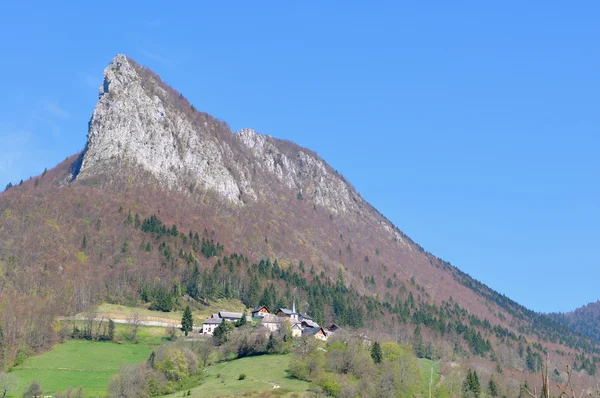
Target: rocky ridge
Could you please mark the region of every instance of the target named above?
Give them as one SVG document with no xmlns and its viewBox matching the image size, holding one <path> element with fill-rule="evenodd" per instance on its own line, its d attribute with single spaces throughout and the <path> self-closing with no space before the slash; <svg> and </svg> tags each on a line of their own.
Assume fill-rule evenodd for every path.
<svg viewBox="0 0 600 398">
<path fill-rule="evenodd" d="M 158 78 L 123 55 L 117 55 L 104 71 L 104 79 L 99 91 L 99 99 L 89 124 L 88 141 L 80 160 L 80 166 L 74 173 L 73 179 L 82 179 L 99 174 L 124 172 L 128 166 L 134 165 L 149 173 L 167 189 L 189 189 L 197 186 L 216 193 L 235 205 L 243 205 L 246 200 L 256 201 L 259 196 L 268 197 L 272 195 L 274 182 L 281 184 L 301 197 L 325 207 L 334 213 L 358 210 L 362 199 L 342 178 L 319 158 L 293 144 L 258 133 L 251 129 L 243 129 L 233 135 L 230 131 L 220 133 L 231 135 L 224 140 L 215 133 L 215 124 L 203 114 L 183 108 L 180 100 Z"/>
</svg>

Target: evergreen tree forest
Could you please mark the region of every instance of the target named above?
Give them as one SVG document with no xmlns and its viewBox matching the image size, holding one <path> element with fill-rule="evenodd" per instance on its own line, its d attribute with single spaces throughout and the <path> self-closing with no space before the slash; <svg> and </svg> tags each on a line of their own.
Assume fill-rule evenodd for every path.
<svg viewBox="0 0 600 398">
<path fill-rule="evenodd" d="M 462 342 L 455 347 L 455 352 L 461 355 L 467 354 L 485 357 L 492 360 L 496 358 L 492 341 L 506 344 L 528 346 L 523 355 L 528 370 L 534 373 L 538 372 L 544 350 L 540 344 L 529 345 L 523 335 L 517 334 L 470 313 L 451 298 L 438 305 L 432 302 L 428 293 L 413 280 L 404 282 L 396 279 L 387 283 L 391 292 L 382 297 L 361 295 L 352 285 L 347 286 L 341 268 L 335 278 L 327 277 L 323 271 L 317 272 L 313 265 L 307 273 L 303 262 L 280 264 L 278 259 L 264 258 L 259 261 L 250 261 L 246 255 L 225 248 L 210 235 L 207 230 L 183 233 L 174 225 L 168 228 L 155 214 L 139 222 L 139 229 L 149 236 L 143 243 L 144 248 L 156 247 L 160 254 L 163 267 L 180 270 L 178 281 L 170 285 L 155 283 L 140 286 L 140 299 L 149 303 L 151 308 L 163 311 L 170 311 L 178 306 L 182 295 L 187 295 L 201 303 L 210 300 L 229 298 L 240 299 L 248 308 L 266 304 L 269 308 L 290 307 L 294 300 L 320 324 L 336 323 L 344 327 L 361 328 L 368 321 L 386 317 L 390 322 L 414 327 L 413 346 L 416 356 L 435 360 L 435 349 L 430 342 L 425 342 L 421 333 L 442 337 L 449 335 L 457 336 Z M 136 229 L 136 219 L 142 219 L 138 215 L 129 213 L 124 223 Z M 373 275 L 363 276 L 367 284 L 371 283 Z M 586 344 L 585 339 L 573 341 L 574 345 Z M 583 360 L 580 366 L 590 367 Z M 206 267 L 207 260 L 213 266 Z"/>
</svg>

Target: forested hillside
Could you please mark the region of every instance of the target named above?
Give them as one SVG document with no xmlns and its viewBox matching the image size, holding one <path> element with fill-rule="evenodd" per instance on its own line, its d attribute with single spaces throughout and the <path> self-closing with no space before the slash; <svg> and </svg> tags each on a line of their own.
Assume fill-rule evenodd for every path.
<svg viewBox="0 0 600 398">
<path fill-rule="evenodd" d="M 98 103 L 90 121 L 87 148 L 58 165 L 25 182 L 13 184 L 0 196 L 0 287 L 3 367 L 9 367 L 17 358 L 50 346 L 57 340 L 56 316 L 75 314 L 101 302 L 135 305 L 145 303 L 155 310 L 169 311 L 191 300 L 197 305 L 216 298 L 238 298 L 248 305 L 291 306 L 292 301 L 322 324 L 334 322 L 368 336 L 380 336 L 411 345 L 419 357 L 450 360 L 479 358 L 489 369 L 539 372 L 546 354 L 551 368 L 564 375 L 565 365 L 575 365 L 584 373 L 594 377 L 600 356 L 596 342 L 550 317 L 533 312 L 471 278 L 453 266 L 428 253 L 359 196 L 358 191 L 311 150 L 248 130 L 233 134 L 226 123 L 198 111 L 178 92 L 164 84 L 159 77 L 124 56 L 118 56 L 106 69 Z"/>
<path fill-rule="evenodd" d="M 597 301 L 589 304 L 567 313 L 556 313 L 548 314 L 551 318 L 558 322 L 568 326 L 582 334 L 587 336 L 598 342 L 600 339 L 600 302 Z"/>
</svg>

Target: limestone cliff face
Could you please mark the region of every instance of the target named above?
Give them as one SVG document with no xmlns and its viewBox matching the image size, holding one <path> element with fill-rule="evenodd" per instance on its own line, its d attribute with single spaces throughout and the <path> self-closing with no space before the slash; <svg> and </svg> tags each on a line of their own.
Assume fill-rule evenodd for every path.
<svg viewBox="0 0 600 398">
<path fill-rule="evenodd" d="M 352 196 L 357 196 L 346 183 L 339 178 L 322 160 L 310 155 L 300 148 L 296 148 L 286 151 L 284 143 L 271 137 L 259 134 L 251 129 L 243 129 L 236 133 L 236 138 L 251 152 L 256 169 L 273 176 L 282 184 L 318 205 L 326 207 L 335 212 L 345 212 L 356 207 L 356 203 L 352 200 Z"/>
<path fill-rule="evenodd" d="M 117 55 L 104 72 L 104 80 L 99 93 L 100 98 L 95 108 L 89 125 L 88 140 L 77 179 L 102 172 L 121 172 L 126 164 L 133 164 L 151 173 L 167 188 L 180 188 L 191 177 L 206 188 L 217 192 L 233 202 L 237 201 L 240 194 L 240 186 L 222 160 L 225 149 L 221 143 L 205 131 L 195 128 L 185 116 L 168 102 L 168 93 L 156 84 L 154 88 L 158 92 L 153 95 L 143 87 L 143 81 L 138 71 L 124 55 Z"/>
<path fill-rule="evenodd" d="M 150 173 L 167 189 L 189 189 L 191 184 L 215 192 L 234 204 L 243 206 L 245 201 L 255 201 L 262 197 L 267 199 L 274 194 L 274 187 L 280 185 L 316 205 L 325 207 L 336 213 L 357 210 L 360 197 L 340 176 L 318 157 L 294 144 L 260 134 L 250 129 L 244 129 L 233 135 L 230 131 L 216 133 L 214 122 L 194 110 L 181 105 L 182 97 L 178 96 L 157 77 L 123 55 L 117 55 L 105 69 L 98 101 L 89 124 L 88 141 L 75 177 L 79 179 L 100 174 L 126 173 L 132 165 Z"/>
</svg>

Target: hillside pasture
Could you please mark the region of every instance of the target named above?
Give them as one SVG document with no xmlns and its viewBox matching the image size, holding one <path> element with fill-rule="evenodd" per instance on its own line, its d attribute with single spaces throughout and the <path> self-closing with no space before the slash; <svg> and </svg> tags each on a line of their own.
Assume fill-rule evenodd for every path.
<svg viewBox="0 0 600 398">
<path fill-rule="evenodd" d="M 19 379 L 19 394 L 14 394 L 13 397 L 20 397 L 22 393 L 33 380 L 39 381 L 46 395 L 63 391 L 70 387 L 83 387 L 87 396 L 105 396 L 109 379 L 123 367 L 132 364 L 146 361 L 150 354 L 152 347 L 146 344 L 119 344 L 108 342 L 100 342 L 78 341 L 73 340 L 55 346 L 50 351 L 28 358 L 11 372 Z"/>
<path fill-rule="evenodd" d="M 285 396 L 301 394 L 308 390 L 309 383 L 288 377 L 286 370 L 289 364 L 290 355 L 262 355 L 264 356 L 248 357 L 219 364 L 206 368 L 204 380 L 200 386 L 191 390 L 191 398 L 202 398 L 226 397 L 239 396 L 253 396 L 271 391 L 274 396 Z M 181 396 L 181 392 L 167 396 L 173 398 Z M 246 375 L 241 381 L 240 374 Z"/>
</svg>

